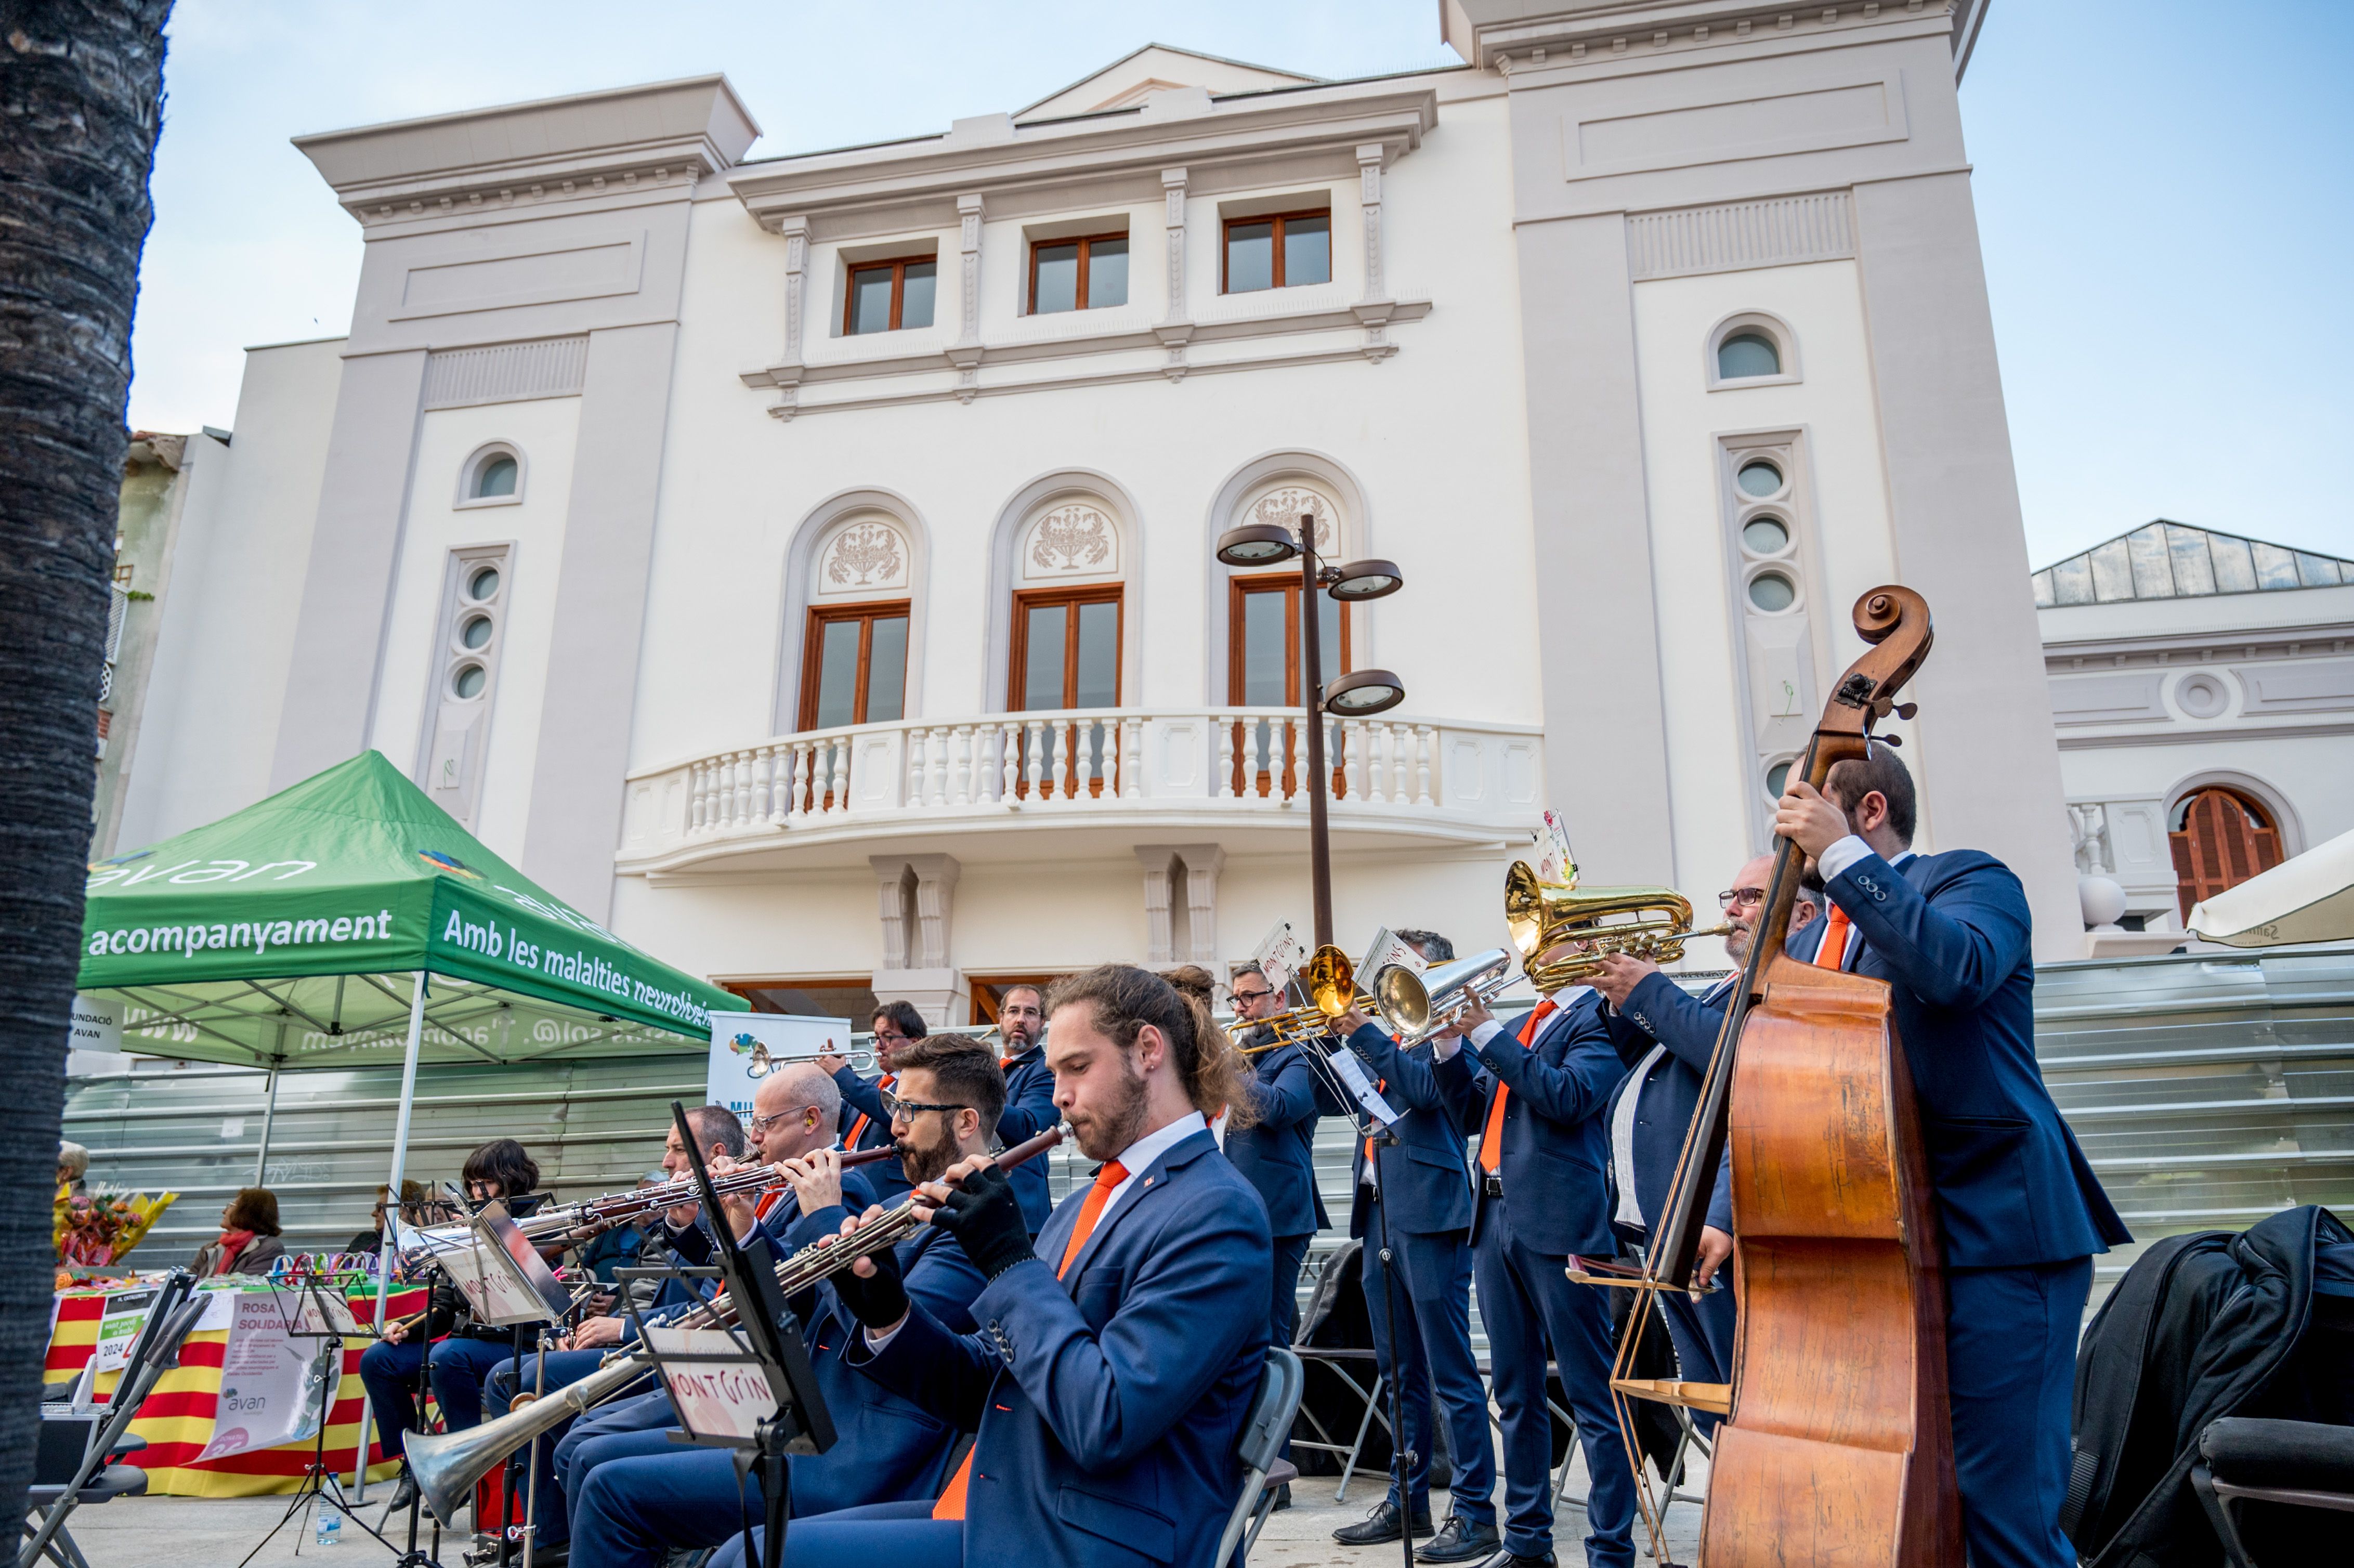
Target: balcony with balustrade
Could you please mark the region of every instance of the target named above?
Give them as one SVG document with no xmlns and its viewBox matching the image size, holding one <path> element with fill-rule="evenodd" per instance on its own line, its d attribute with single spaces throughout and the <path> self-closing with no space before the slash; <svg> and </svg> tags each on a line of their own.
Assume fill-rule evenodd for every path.
<svg viewBox="0 0 2354 1568">
<path fill-rule="evenodd" d="M 882 844 L 912 853 L 950 849 L 966 860 L 1083 859 L 1205 829 L 1231 851 L 1304 849 L 1307 811 L 1306 722 L 1299 710 L 1207 706 L 1189 709 L 1099 709 L 866 724 L 780 736 L 642 769 L 630 776 L 620 870 L 647 875 L 859 865 Z M 1326 722 L 1335 849 L 1500 846 L 1538 825 L 1543 799 L 1541 734 L 1535 726 L 1472 725 L 1391 715 Z"/>
</svg>

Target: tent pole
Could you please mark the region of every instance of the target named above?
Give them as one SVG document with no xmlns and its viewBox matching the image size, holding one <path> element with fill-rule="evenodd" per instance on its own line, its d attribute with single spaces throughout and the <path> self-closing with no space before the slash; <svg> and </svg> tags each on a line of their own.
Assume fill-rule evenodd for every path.
<svg viewBox="0 0 2354 1568">
<path fill-rule="evenodd" d="M 380 1334 L 387 1319 L 387 1299 L 396 1248 L 392 1217 L 398 1215 L 427 995 L 428 970 L 414 971 L 411 1004 L 388 1186 L 387 1219 L 384 1230 L 377 1281 L 375 1324 Z M 355 1483 L 363 1498 L 369 1441 L 370 1413 L 364 1399 L 355 1449 Z"/>
<path fill-rule="evenodd" d="M 267 1083 L 264 1113 L 260 1137 L 260 1144 L 253 1184 L 258 1187 L 266 1185 L 266 1165 L 272 1131 L 281 1070 L 284 1058 L 283 1051 L 285 1022 L 282 1015 L 277 1025 L 275 1044 Z"/>
</svg>

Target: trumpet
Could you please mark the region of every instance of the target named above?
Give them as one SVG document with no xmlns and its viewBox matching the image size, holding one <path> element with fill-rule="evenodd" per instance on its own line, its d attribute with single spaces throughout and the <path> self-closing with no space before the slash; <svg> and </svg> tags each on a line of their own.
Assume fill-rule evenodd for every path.
<svg viewBox="0 0 2354 1568">
<path fill-rule="evenodd" d="M 645 1351 L 616 1351 L 585 1378 L 475 1427 L 440 1435 L 411 1435 L 404 1444 L 409 1473 L 434 1516 L 448 1529 L 482 1478 L 500 1463 L 569 1419 L 623 1392 L 646 1375 L 652 1359 Z M 780 1293 L 790 1299 L 861 1258 L 895 1246 L 926 1222 L 912 1195 L 850 1234 L 836 1234 L 811 1243 L 775 1266 Z M 1066 1135 L 1058 1126 L 1002 1152 L 993 1162 L 1000 1171 L 1010 1169 L 1061 1142 Z M 736 1321 L 736 1307 L 724 1291 L 701 1305 L 677 1327 L 723 1327 Z"/>
<path fill-rule="evenodd" d="M 1691 904 L 1670 888 L 1648 886 L 1583 887 L 1574 884 L 1543 884 L 1525 862 L 1515 862 L 1506 874 L 1505 917 L 1525 973 L 1540 992 L 1548 993 L 1585 981 L 1601 971 L 1601 959 L 1617 953 L 1666 964 L 1681 959 L 1689 941 L 1730 934 L 1729 923 L 1694 931 Z M 1573 949 L 1567 956 L 1547 962 L 1544 956 L 1566 945 Z"/>
<path fill-rule="evenodd" d="M 852 1046 L 834 1050 L 831 1042 L 818 1049 L 772 1053 L 765 1043 L 751 1039 L 748 1034 L 738 1034 L 730 1041 L 730 1048 L 741 1054 L 748 1047 L 749 1060 L 745 1070 L 748 1076 L 758 1079 L 787 1065 L 814 1062 L 827 1055 L 845 1060 L 855 1070 L 864 1074 L 876 1068 L 876 1054 L 869 1047 Z"/>
<path fill-rule="evenodd" d="M 1329 944 L 1319 947 L 1296 977 L 1310 998 L 1309 1003 L 1263 1019 L 1236 1019 L 1225 1027 L 1244 1054 L 1253 1054 L 1333 1033 L 1335 1022 L 1355 1006 L 1377 1014 L 1376 999 L 1356 987 L 1353 964 L 1339 947 Z M 1261 1027 L 1271 1031 L 1274 1038 L 1261 1044 L 1243 1048 L 1238 1042 L 1246 1034 Z"/>
<path fill-rule="evenodd" d="M 1460 1020 L 1474 1003 L 1483 1006 L 1519 981 L 1511 969 L 1513 953 L 1500 947 L 1418 973 L 1402 964 L 1386 968 L 1375 978 L 1374 990 L 1381 1016 L 1388 1026 L 1401 1032 L 1400 1049 L 1419 1044 Z"/>
</svg>

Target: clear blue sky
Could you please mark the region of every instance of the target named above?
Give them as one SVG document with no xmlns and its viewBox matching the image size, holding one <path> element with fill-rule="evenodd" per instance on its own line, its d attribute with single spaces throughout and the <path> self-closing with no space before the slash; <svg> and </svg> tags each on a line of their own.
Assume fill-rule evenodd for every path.
<svg viewBox="0 0 2354 1568">
<path fill-rule="evenodd" d="M 1964 113 L 2031 558 L 2039 566 L 2158 515 L 2353 556 L 2354 512 L 2334 481 L 2354 450 L 2354 396 L 2343 368 L 2354 230 L 2354 4 L 2303 0 L 2246 15 L 2187 0 L 1996 0 L 1963 90 Z M 165 116 L 134 346 L 133 428 L 174 430 L 232 424 L 244 345 L 344 334 L 361 254 L 359 232 L 288 138 L 302 132 L 724 69 L 766 130 L 755 155 L 934 132 L 957 116 L 1017 108 L 1153 39 L 1331 78 L 1452 62 L 1437 37 L 1436 0 L 1312 0 L 838 4 L 525 4 L 413 0 L 398 6 L 182 0 L 172 22 Z"/>
</svg>

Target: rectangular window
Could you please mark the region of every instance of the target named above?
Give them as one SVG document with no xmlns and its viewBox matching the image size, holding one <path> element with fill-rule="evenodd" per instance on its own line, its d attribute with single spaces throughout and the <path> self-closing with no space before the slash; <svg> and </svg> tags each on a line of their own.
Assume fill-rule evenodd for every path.
<svg viewBox="0 0 2354 1568">
<path fill-rule="evenodd" d="M 1232 705 L 1299 707 L 1304 699 L 1305 632 L 1300 613 L 1299 579 L 1294 573 L 1229 577 L 1229 702 Z M 1289 794 L 1294 769 L 1288 752 L 1295 740 L 1296 726 L 1278 732 L 1271 723 L 1235 725 L 1235 789 L 1243 794 Z M 1327 683 L 1351 669 L 1348 608 L 1326 597 L 1318 606 L 1320 673 Z M 1334 762 L 1333 793 L 1341 792 L 1340 754 L 1328 729 L 1328 755 Z"/>
<path fill-rule="evenodd" d="M 1016 594 L 1008 706 L 1019 711 L 1114 707 L 1119 703 L 1121 588 L 1117 584 L 1087 588 Z"/>
<path fill-rule="evenodd" d="M 810 614 L 804 657 L 800 727 L 805 731 L 903 718 L 909 603 L 903 600 L 812 609 Z"/>
<path fill-rule="evenodd" d="M 845 298 L 843 334 L 847 335 L 928 327 L 933 325 L 938 260 L 930 255 L 860 264 L 851 267 Z"/>
<path fill-rule="evenodd" d="M 1233 293 L 1327 282 L 1331 277 L 1331 221 L 1329 210 L 1229 219 L 1225 228 L 1223 292 Z"/>
<path fill-rule="evenodd" d="M 1119 305 L 1127 303 L 1129 238 L 1124 233 L 1034 244 L 1032 251 L 1031 313 L 1048 313 Z"/>
</svg>

